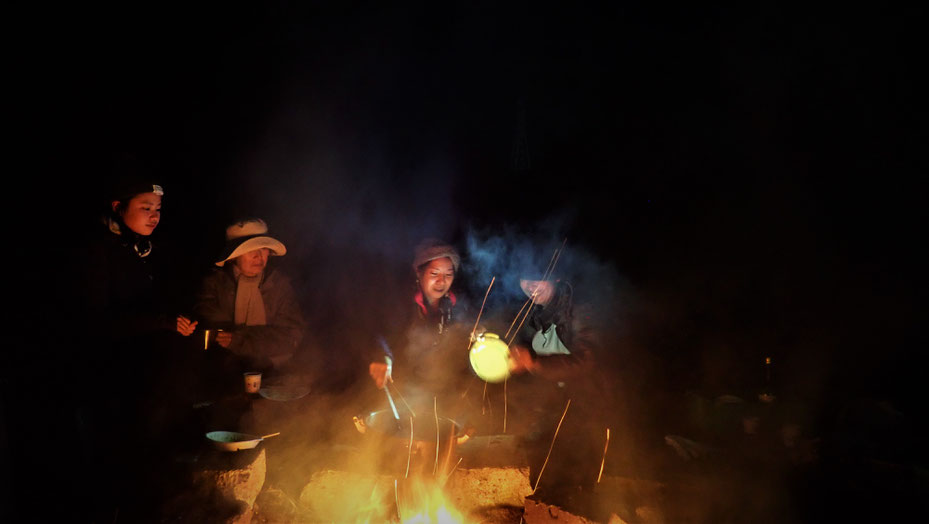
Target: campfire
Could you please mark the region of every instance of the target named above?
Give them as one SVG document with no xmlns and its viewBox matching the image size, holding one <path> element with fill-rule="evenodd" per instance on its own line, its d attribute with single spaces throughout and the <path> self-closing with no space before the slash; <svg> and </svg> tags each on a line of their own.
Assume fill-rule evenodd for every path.
<svg viewBox="0 0 929 524">
<path fill-rule="evenodd" d="M 382 493 L 376 486 L 369 505 L 361 508 L 356 522 L 362 523 L 385 522 L 399 522 L 405 524 L 449 523 L 464 523 L 469 522 L 459 510 L 447 498 L 441 486 L 435 480 L 419 477 L 408 479 L 394 479 L 392 493 Z"/>
</svg>

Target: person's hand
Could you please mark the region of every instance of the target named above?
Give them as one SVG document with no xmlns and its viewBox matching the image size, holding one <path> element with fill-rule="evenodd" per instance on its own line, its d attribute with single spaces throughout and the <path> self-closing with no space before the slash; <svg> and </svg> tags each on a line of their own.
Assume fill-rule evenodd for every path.
<svg viewBox="0 0 929 524">
<path fill-rule="evenodd" d="M 375 382 L 377 388 L 382 389 L 384 388 L 386 383 L 390 378 L 388 375 L 388 366 L 386 363 L 372 362 L 369 366 L 369 374 Z"/>
<path fill-rule="evenodd" d="M 176 329 L 178 333 L 184 336 L 188 336 L 193 333 L 199 321 L 192 321 L 184 316 L 178 315 L 176 323 Z"/>
<path fill-rule="evenodd" d="M 534 361 L 530 351 L 526 348 L 518 345 L 514 345 L 510 347 L 510 352 L 513 358 L 513 368 L 510 370 L 512 374 L 519 374 L 525 372 L 531 372 L 538 367 L 538 363 Z"/>
<path fill-rule="evenodd" d="M 228 349 L 231 344 L 233 336 L 232 332 L 224 331 L 218 331 L 216 335 L 216 342 L 221 346 Z"/>
</svg>

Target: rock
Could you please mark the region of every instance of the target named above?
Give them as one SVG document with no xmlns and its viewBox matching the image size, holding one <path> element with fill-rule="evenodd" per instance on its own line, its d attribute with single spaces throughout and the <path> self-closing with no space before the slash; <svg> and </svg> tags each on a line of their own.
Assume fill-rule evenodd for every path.
<svg viewBox="0 0 929 524">
<path fill-rule="evenodd" d="M 193 474 L 194 492 L 206 495 L 209 499 L 219 497 L 238 509 L 237 513 L 222 521 L 238 524 L 248 524 L 251 520 L 252 508 L 264 484 L 266 473 L 266 456 L 263 448 L 254 452 L 235 452 L 234 457 L 230 454 L 219 455 L 206 462 L 205 467 Z"/>
<path fill-rule="evenodd" d="M 635 514 L 640 519 L 643 524 L 663 524 L 664 520 L 662 517 L 660 512 L 655 508 L 650 506 L 640 506 L 635 509 Z"/>
<path fill-rule="evenodd" d="M 514 507 L 520 508 L 524 507 L 525 499 L 532 491 L 529 481 L 529 467 L 519 468 L 488 468 L 456 469 L 449 478 L 445 486 L 445 490 L 449 499 L 458 510 L 467 514 L 477 513 L 490 508 Z"/>
<path fill-rule="evenodd" d="M 314 522 L 333 522 L 378 521 L 389 519 L 388 512 L 394 509 L 394 479 L 389 476 L 330 470 L 315 473 L 301 491 L 298 502 L 306 510 L 308 519 Z"/>
<path fill-rule="evenodd" d="M 614 513 L 615 514 L 611 514 L 609 519 L 606 524 L 628 524 L 627 522 L 620 517 Z"/>
<path fill-rule="evenodd" d="M 596 524 L 597 521 L 591 520 L 581 516 L 572 513 L 559 506 L 532 499 L 526 499 L 524 507 L 525 510 L 523 519 L 526 524 L 535 524 L 556 522 L 560 524 Z"/>
<path fill-rule="evenodd" d="M 280 489 L 268 487 L 261 492 L 256 500 L 253 513 L 253 522 L 262 523 L 279 523 L 299 521 L 297 517 L 297 513 L 298 509 L 294 502 Z"/>
</svg>

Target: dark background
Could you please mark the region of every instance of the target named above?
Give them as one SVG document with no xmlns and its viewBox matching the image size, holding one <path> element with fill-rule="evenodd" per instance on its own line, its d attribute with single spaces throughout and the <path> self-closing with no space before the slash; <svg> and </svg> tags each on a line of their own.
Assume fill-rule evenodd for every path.
<svg viewBox="0 0 929 524">
<path fill-rule="evenodd" d="M 284 262 L 302 284 L 308 312 L 322 315 L 334 296 L 354 296 L 342 283 L 385 276 L 369 264 L 403 267 L 414 242 L 427 234 L 451 239 L 464 249 L 471 237 L 545 238 L 538 250 L 549 254 L 566 237 L 569 248 L 608 268 L 626 293 L 621 324 L 630 345 L 615 351 L 649 355 L 651 379 L 656 386 L 722 391 L 750 386 L 760 373 L 763 356 L 774 356 L 778 376 L 826 405 L 859 395 L 887 400 L 912 417 L 921 414 L 926 363 L 925 304 L 926 175 L 924 91 L 916 83 L 925 63 L 918 7 L 882 6 L 790 9 L 770 2 L 728 9 L 628 4 L 542 6 L 535 3 L 389 7 L 373 2 L 284 2 L 258 6 L 83 7 L 14 14 L 9 22 L 19 28 L 8 47 L 14 136 L 7 199 L 12 201 L 17 294 L 25 303 L 12 318 L 15 343 L 8 360 L 25 370 L 55 354 L 25 348 L 67 348 L 67 333 L 49 333 L 47 325 L 68 314 L 69 300 L 49 288 L 82 253 L 74 231 L 94 223 L 106 198 L 113 157 L 128 152 L 156 167 L 166 191 L 163 218 L 155 239 L 187 267 L 177 282 L 194 281 L 221 247 L 223 226 L 233 218 L 253 214 L 265 217 L 292 253 Z M 529 167 L 512 164 L 520 100 L 524 105 Z M 474 278 L 468 290 L 480 297 L 486 284 Z"/>
<path fill-rule="evenodd" d="M 433 234 L 463 243 L 469 231 L 546 231 L 609 264 L 668 317 L 651 327 L 699 350 L 707 337 L 728 338 L 735 346 L 760 345 L 834 365 L 852 387 L 905 390 L 923 361 L 925 205 L 924 103 L 916 84 L 922 48 L 913 24 L 922 12 L 891 7 L 793 10 L 771 4 L 733 9 L 585 5 L 568 7 L 471 3 L 444 7 L 311 2 L 237 8 L 217 7 L 85 8 L 24 15 L 19 21 L 29 29 L 16 46 L 13 109 L 17 130 L 13 153 L 26 155 L 14 178 L 33 191 L 8 194 L 29 244 L 14 247 L 22 264 L 62 272 L 80 248 L 69 244 L 74 229 L 95 221 L 109 186 L 113 156 L 129 152 L 157 167 L 167 192 L 158 242 L 176 247 L 190 267 L 206 268 L 222 243 L 222 227 L 235 216 L 264 216 L 297 256 L 289 261 L 297 270 L 316 275 L 330 250 L 351 247 L 405 261 L 416 239 Z M 520 99 L 524 104 L 530 170 L 515 170 L 512 160 Z M 539 247 L 549 254 L 557 242 Z"/>
</svg>

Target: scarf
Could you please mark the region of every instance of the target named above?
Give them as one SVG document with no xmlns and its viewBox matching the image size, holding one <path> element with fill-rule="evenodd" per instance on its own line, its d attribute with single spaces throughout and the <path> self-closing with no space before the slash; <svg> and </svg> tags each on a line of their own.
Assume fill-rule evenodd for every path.
<svg viewBox="0 0 929 524">
<path fill-rule="evenodd" d="M 239 274 L 237 280 L 237 285 L 235 305 L 234 321 L 236 325 L 266 325 L 266 315 L 263 301 L 259 287 L 263 274 L 260 274 L 254 277 L 249 277 Z"/>
</svg>

